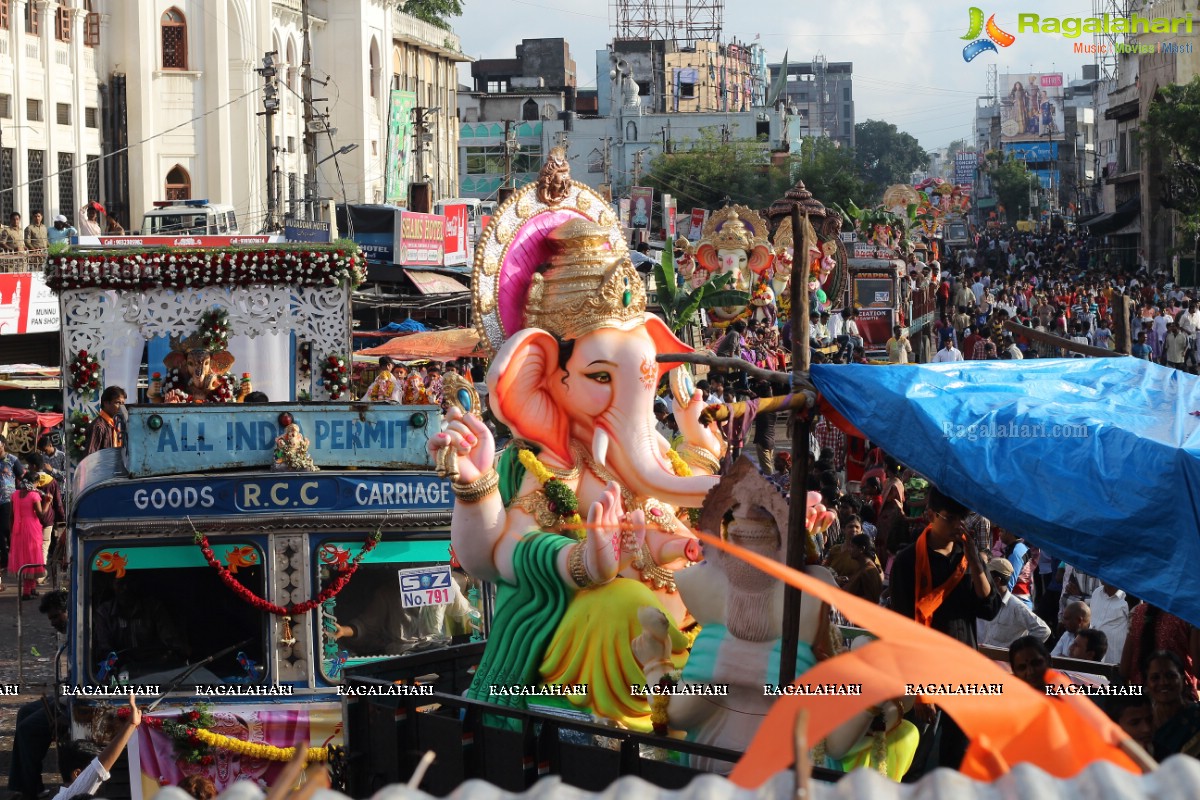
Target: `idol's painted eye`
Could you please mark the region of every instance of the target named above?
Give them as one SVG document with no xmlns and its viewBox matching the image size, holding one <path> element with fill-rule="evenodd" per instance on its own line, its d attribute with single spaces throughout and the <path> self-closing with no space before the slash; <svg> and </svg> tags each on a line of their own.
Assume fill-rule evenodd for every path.
<svg viewBox="0 0 1200 800">
<path fill-rule="evenodd" d="M 598 383 L 605 384 L 611 383 L 611 374 L 605 371 L 597 371 L 599 372 L 585 373 L 585 377 L 586 377 Z"/>
</svg>

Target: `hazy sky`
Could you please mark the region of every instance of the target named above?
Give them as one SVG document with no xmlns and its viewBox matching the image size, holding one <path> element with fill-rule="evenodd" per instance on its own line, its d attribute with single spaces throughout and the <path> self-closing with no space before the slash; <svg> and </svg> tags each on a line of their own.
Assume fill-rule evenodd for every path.
<svg viewBox="0 0 1200 800">
<path fill-rule="evenodd" d="M 926 149 L 941 147 L 958 138 L 973 140 L 973 111 L 977 97 L 986 93 L 987 65 L 996 64 L 999 72 L 1064 72 L 1064 82 L 1080 77 L 1082 65 L 1093 62 L 1093 56 L 1073 53 L 1073 41 L 1092 43 L 1089 35 L 1072 41 L 1053 34 L 1017 33 L 1017 13 L 1036 13 L 1044 17 L 1090 17 L 1091 0 L 1019 0 L 1018 4 L 974 1 L 987 17 L 994 13 L 1001 29 L 1016 36 L 1015 42 L 997 52 L 985 52 L 966 64 L 963 54 L 973 0 L 839 0 L 819 3 L 808 0 L 727 0 L 724 12 L 724 38 L 752 42 L 758 34 L 771 63 L 781 61 L 786 49 L 790 61 L 809 61 L 819 52 L 829 61 L 853 61 L 856 122 L 883 118 L 917 137 Z M 604 48 L 614 33 L 607 0 L 463 0 L 465 14 L 452 22 L 465 53 L 475 58 L 512 58 L 522 38 L 564 37 L 578 66 L 580 87 L 595 87 L 594 51 Z M 469 83 L 469 67 L 460 72 L 462 82 Z"/>
</svg>

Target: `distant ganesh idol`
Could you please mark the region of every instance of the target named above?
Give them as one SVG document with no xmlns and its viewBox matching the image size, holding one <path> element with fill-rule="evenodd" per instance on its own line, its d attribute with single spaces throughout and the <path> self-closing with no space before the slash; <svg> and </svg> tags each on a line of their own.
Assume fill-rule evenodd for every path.
<svg viewBox="0 0 1200 800">
<path fill-rule="evenodd" d="M 152 377 L 148 392 L 149 400 L 156 403 L 220 403 L 241 402 L 252 390 L 249 373 L 244 373 L 240 382 L 229 374 L 235 361 L 234 356 L 227 350 L 228 334 L 227 312 L 215 310 L 202 315 L 200 330 L 185 339 L 170 337 L 171 352 L 163 359 L 167 372 L 165 380 L 157 373 Z"/>
<path fill-rule="evenodd" d="M 512 430 L 515 442 L 496 459 L 492 433 L 468 407 L 448 410 L 445 431 L 431 438 L 430 448 L 445 464 L 444 448 L 450 448 L 457 464 L 445 468 L 457 496 L 451 529 L 454 552 L 468 574 L 498 584 L 496 610 L 486 652 L 467 696 L 523 707 L 523 698 L 498 695 L 492 687 L 522 684 L 588 685 L 588 696 L 538 700 L 545 705 L 566 705 L 633 728 L 650 729 L 647 700 L 628 691 L 646 677 L 630 646 L 640 631 L 639 605 L 660 609 L 669 621 L 672 655 L 682 664 L 691 617 L 678 595 L 674 574 L 700 559 L 698 542 L 677 515 L 702 503 L 727 446 L 713 427 L 701 424 L 702 398 L 676 408 L 683 443 L 676 452 L 656 431 L 653 405 L 657 383 L 675 364 L 657 362 L 658 354 L 689 351 L 657 316 L 647 313 L 645 284 L 634 269 L 609 204 L 585 186 L 565 178 L 566 160 L 555 150 L 536 185 L 526 186 L 500 208 L 477 248 L 473 286 L 477 322 L 483 340 L 496 351 L 487 376 L 492 413 Z"/>
<path fill-rule="evenodd" d="M 768 224 L 758 213 L 744 206 L 730 205 L 717 210 L 704 225 L 695 256 L 696 271 L 710 279 L 723 274 L 733 274 L 732 278 L 726 288 L 749 293 L 763 282 L 774 260 L 774 252 L 768 240 Z M 722 328 L 739 319 L 747 319 L 754 309 L 746 306 L 711 308 L 708 312 L 714 324 Z"/>
</svg>

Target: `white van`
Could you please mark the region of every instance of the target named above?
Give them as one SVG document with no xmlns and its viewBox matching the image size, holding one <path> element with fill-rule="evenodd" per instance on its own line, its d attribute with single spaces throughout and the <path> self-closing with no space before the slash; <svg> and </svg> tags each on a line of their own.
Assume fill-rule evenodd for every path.
<svg viewBox="0 0 1200 800">
<path fill-rule="evenodd" d="M 211 203 L 206 199 L 177 201 L 155 201 L 154 209 L 145 213 L 140 233 L 145 236 L 172 236 L 235 235 L 240 233 L 233 205 Z"/>
</svg>

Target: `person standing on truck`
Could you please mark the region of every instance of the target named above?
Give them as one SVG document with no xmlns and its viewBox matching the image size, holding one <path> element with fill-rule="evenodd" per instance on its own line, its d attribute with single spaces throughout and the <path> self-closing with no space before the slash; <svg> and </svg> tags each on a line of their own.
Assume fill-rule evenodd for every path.
<svg viewBox="0 0 1200 800">
<path fill-rule="evenodd" d="M 101 228 L 99 224 L 98 217 L 99 212 L 94 201 L 85 205 L 81 210 L 83 213 L 83 219 L 79 228 L 81 235 L 88 236 L 97 236 L 101 235 Z"/>
</svg>

